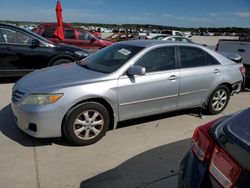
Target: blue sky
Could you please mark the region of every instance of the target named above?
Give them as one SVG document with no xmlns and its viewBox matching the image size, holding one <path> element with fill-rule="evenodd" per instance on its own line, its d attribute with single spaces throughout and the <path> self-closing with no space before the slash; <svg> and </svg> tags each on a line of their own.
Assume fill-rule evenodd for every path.
<svg viewBox="0 0 250 188">
<path fill-rule="evenodd" d="M 250 27 L 250 0 L 178 0 L 100 0 L 61 0 L 63 8 L 63 18 L 65 22 L 80 22 L 103 23 L 125 24 L 128 23 L 151 24 L 156 24 L 172 26 L 187 27 L 224 27 L 229 26 L 246 27 Z M 0 0 L 0 20 L 36 21 L 56 21 L 55 10 L 56 0 Z"/>
</svg>

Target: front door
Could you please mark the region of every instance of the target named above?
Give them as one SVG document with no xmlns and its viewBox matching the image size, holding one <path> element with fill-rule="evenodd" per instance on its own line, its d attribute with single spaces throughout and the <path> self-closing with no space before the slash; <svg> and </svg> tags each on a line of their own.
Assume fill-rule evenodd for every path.
<svg viewBox="0 0 250 188">
<path fill-rule="evenodd" d="M 1 55 L 1 69 L 2 69 L 9 74 L 11 74 L 15 72 L 15 75 L 21 75 L 24 73 L 29 72 L 33 70 L 42 68 L 47 66 L 46 62 L 46 54 L 48 54 L 46 51 L 46 47 L 38 46 L 40 47 L 33 47 L 32 48 L 31 43 L 34 38 L 20 31 L 8 28 L 0 28 L 3 39 L 1 43 L 0 41 Z"/>
<path fill-rule="evenodd" d="M 134 65 L 146 67 L 146 74 L 142 76 L 132 76 L 124 75 L 119 78 L 118 83 L 118 93 L 119 115 L 121 121 L 123 120 L 135 118 L 159 113 L 167 111 L 176 109 L 178 93 L 179 89 L 179 71 L 176 67 L 175 54 L 175 47 L 161 47 L 152 50 L 148 52 L 139 59 Z"/>
</svg>

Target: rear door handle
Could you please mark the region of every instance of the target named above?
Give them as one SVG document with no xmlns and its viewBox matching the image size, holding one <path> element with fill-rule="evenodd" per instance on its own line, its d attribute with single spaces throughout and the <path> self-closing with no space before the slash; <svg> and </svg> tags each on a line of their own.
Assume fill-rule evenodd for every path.
<svg viewBox="0 0 250 188">
<path fill-rule="evenodd" d="M 220 70 L 219 69 L 215 69 L 214 72 L 215 73 L 220 73 Z"/>
<path fill-rule="evenodd" d="M 175 80 L 179 78 L 175 75 L 171 75 L 168 79 L 169 80 Z"/>
</svg>

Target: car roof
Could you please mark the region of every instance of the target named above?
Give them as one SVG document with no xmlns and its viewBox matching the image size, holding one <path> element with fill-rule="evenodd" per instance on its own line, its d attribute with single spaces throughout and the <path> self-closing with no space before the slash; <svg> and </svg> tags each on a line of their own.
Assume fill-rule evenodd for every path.
<svg viewBox="0 0 250 188">
<path fill-rule="evenodd" d="M 189 46 L 199 47 L 203 48 L 202 46 L 194 43 L 186 43 L 178 41 L 171 41 L 155 40 L 132 40 L 128 41 L 124 41 L 119 43 L 122 44 L 131 45 L 143 47 L 148 47 L 160 45 L 165 45 L 163 44 L 169 45 L 173 45 L 175 44 Z"/>
</svg>

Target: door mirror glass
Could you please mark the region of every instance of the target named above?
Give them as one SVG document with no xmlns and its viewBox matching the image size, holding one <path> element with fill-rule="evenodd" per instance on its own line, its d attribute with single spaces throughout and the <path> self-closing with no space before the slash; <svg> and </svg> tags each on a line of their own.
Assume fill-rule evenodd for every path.
<svg viewBox="0 0 250 188">
<path fill-rule="evenodd" d="M 137 75 L 145 75 L 146 71 L 146 69 L 144 67 L 140 66 L 134 66 L 132 67 L 127 71 L 128 75 L 132 76 Z"/>
</svg>

